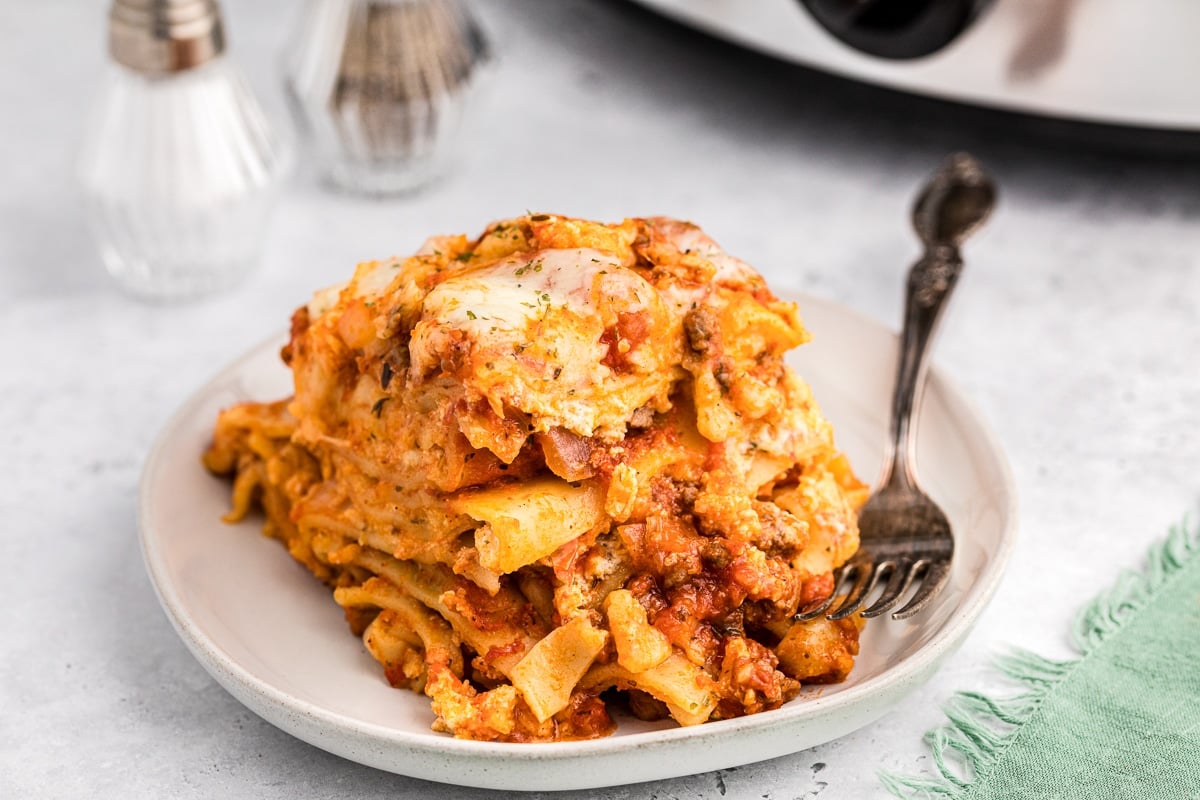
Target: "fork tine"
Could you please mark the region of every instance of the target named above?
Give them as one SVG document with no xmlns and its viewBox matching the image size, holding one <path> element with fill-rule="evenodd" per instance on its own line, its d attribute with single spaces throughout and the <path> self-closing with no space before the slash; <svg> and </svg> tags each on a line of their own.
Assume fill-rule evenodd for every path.
<svg viewBox="0 0 1200 800">
<path fill-rule="evenodd" d="M 896 605 L 908 589 L 912 582 L 919 568 L 923 567 L 925 562 L 919 561 L 914 564 L 905 558 L 894 564 L 885 588 L 876 602 L 862 612 L 863 618 L 872 618 L 883 614 Z"/>
<path fill-rule="evenodd" d="M 929 561 L 920 586 L 914 595 L 904 607 L 892 614 L 892 618 L 896 620 L 902 620 L 912 616 L 921 611 L 940 591 L 944 587 L 950 572 L 950 564 L 948 560 Z"/>
<path fill-rule="evenodd" d="M 794 621 L 801 622 L 812 620 L 824 613 L 832 604 L 838 595 L 837 591 L 844 578 L 858 569 L 858 563 L 848 563 L 833 571 L 833 588 L 829 596 L 819 604 L 811 605 L 804 610 L 799 612 L 793 617 Z"/>
<path fill-rule="evenodd" d="M 849 616 L 857 610 L 874 588 L 879 579 L 881 565 L 869 564 L 859 570 L 852 588 L 838 608 L 827 615 L 829 620 L 839 620 Z"/>
</svg>

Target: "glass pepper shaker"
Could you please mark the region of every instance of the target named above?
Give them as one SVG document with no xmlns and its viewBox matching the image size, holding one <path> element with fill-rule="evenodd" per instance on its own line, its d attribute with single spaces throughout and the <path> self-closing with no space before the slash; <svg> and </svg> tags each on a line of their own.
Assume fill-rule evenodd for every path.
<svg viewBox="0 0 1200 800">
<path fill-rule="evenodd" d="M 452 155 L 463 114 L 481 66 L 488 61 L 488 49 L 483 32 L 460 0 L 308 0 L 284 56 L 285 91 L 316 166 L 326 180 L 342 190 L 369 195 L 390 195 L 418 188 L 441 174 Z"/>
<path fill-rule="evenodd" d="M 164 300 L 185 299 L 211 293 L 236 283 L 256 265 L 279 180 L 286 168 L 286 147 L 271 129 L 259 104 L 233 64 L 224 55 L 225 43 L 220 10 L 215 0 L 113 0 L 109 16 L 109 49 L 112 60 L 93 107 L 79 170 L 91 224 L 106 268 L 122 287 L 141 298 Z"/>
</svg>

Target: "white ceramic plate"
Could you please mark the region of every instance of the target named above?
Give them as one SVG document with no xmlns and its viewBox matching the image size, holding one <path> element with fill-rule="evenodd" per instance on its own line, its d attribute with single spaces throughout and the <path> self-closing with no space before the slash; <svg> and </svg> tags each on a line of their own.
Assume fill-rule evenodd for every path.
<svg viewBox="0 0 1200 800">
<path fill-rule="evenodd" d="M 429 731 L 433 717 L 426 697 L 388 687 L 378 666 L 348 629 L 330 593 L 290 558 L 279 544 L 260 535 L 258 518 L 233 526 L 219 522 L 229 503 L 229 484 L 209 475 L 199 463 L 218 410 L 243 399 L 275 399 L 291 392 L 290 375 L 278 359 L 277 340 L 255 349 L 203 387 L 168 423 L 147 461 L 141 487 L 140 525 L 145 560 L 164 609 L 192 653 L 227 690 L 263 718 L 309 743 L 363 764 L 435 781 L 487 788 L 537 790 L 577 789 L 661 779 L 764 760 L 815 746 L 870 724 L 928 678 L 965 637 L 998 585 L 1014 539 L 1015 493 L 1003 453 L 973 408 L 933 368 L 926 393 L 918 446 L 921 476 L 960 534 L 950 584 L 929 609 L 910 621 L 877 620 L 866 626 L 856 667 L 845 683 L 808 692 L 777 711 L 689 728 L 622 718 L 616 735 L 600 740 L 546 744 L 504 744 L 463 741 Z M 860 476 L 871 481 L 879 469 L 896 348 L 895 334 L 826 300 L 796 297 L 815 340 L 796 352 L 793 364 L 810 383 Z"/>
</svg>

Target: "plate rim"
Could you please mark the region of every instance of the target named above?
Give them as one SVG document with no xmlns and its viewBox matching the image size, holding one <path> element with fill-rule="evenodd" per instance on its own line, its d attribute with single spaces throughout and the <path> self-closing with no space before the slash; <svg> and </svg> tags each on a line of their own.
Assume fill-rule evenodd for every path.
<svg viewBox="0 0 1200 800">
<path fill-rule="evenodd" d="M 988 420 L 965 394 L 946 378 L 936 363 L 931 363 L 927 379 L 938 383 L 941 394 L 969 416 L 1000 478 L 1004 518 L 996 548 L 985 569 L 955 612 L 932 638 L 899 663 L 860 683 L 835 693 L 809 698 L 801 705 L 787 705 L 767 713 L 710 722 L 698 726 L 669 728 L 579 741 L 540 743 L 500 743 L 458 739 L 442 734 L 413 733 L 350 717 L 289 693 L 254 674 L 202 632 L 170 579 L 161 545 L 149 522 L 156 499 L 149 492 L 164 455 L 181 429 L 209 399 L 211 387 L 239 373 L 283 337 L 279 331 L 250 348 L 197 387 L 163 425 L 145 459 L 138 490 L 138 531 L 143 561 L 157 597 L 173 628 L 205 670 L 240 702 L 275 726 L 313 745 L 354 761 L 405 775 L 466 786 L 501 789 L 593 788 L 617 785 L 630 781 L 538 782 L 503 780 L 492 774 L 464 782 L 462 774 L 447 780 L 420 770 L 398 768 L 396 759 L 366 759 L 357 751 L 369 744 L 405 749 L 409 764 L 425 757 L 496 764 L 534 766 L 616 756 L 629 749 L 668 749 L 717 737 L 768 731 L 812 717 L 820 720 L 911 680 L 925 681 L 936 666 L 963 642 L 995 593 L 1005 573 L 1018 536 L 1016 487 L 1010 464 Z M 799 303 L 802 319 L 806 309 L 818 304 L 896 342 L 897 334 L 887 326 L 846 305 L 801 291 L 780 292 L 779 297 Z M 303 732 L 312 724 L 344 736 L 356 747 L 338 747 L 326 737 L 306 736 Z M 782 753 L 764 753 L 763 759 Z M 677 770 L 675 776 L 693 773 Z"/>
</svg>

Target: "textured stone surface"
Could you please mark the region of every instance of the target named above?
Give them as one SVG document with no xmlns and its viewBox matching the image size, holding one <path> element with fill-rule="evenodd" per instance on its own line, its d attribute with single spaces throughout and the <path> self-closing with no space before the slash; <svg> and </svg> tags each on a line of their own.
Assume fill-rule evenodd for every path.
<svg viewBox="0 0 1200 800">
<path fill-rule="evenodd" d="M 425 193 L 379 204 L 325 193 L 303 172 L 291 182 L 269 234 L 264 265 L 238 290 L 209 302 L 167 310 L 136 304 L 111 288 L 84 227 L 71 169 L 102 55 L 102 4 L 23 0 L 0 10 L 0 133 L 4 147 L 0 204 L 0 536 L 7 566 L 0 617 L 0 794 L 7 797 L 484 798 L 497 793 L 456 789 L 374 771 L 314 749 L 262 722 L 217 686 L 188 654 L 160 610 L 142 566 L 135 531 L 137 480 L 148 446 L 171 411 L 221 366 L 279 328 L 313 288 L 341 279 L 357 259 L 412 251 L 429 232 L 477 231 L 489 219 L 534 208 L 604 218 L 659 212 L 693 219 L 782 288 L 804 288 L 894 324 L 902 276 L 916 249 L 905 218 L 914 184 L 951 148 L 968 147 L 990 165 L 1003 187 L 1003 207 L 968 249 L 968 269 L 938 345 L 937 359 L 990 419 L 1010 456 L 1021 497 L 1021 537 L 1007 579 L 971 637 L 934 680 L 874 726 L 812 750 L 770 762 L 654 784 L 564 795 L 606 798 L 861 798 L 881 796 L 876 770 L 924 768 L 921 733 L 939 721 L 938 705 L 955 689 L 996 686 L 987 658 L 1007 643 L 1064 656 L 1072 612 L 1196 503 L 1200 479 L 1200 174 L 1188 160 L 1099 150 L 1034 133 L 1007 117 L 967 114 L 805 73 L 668 26 L 634 9 L 592 2 L 492 2 L 482 9 L 500 55 L 454 175 Z M 226 2 L 233 51 L 271 109 L 282 111 L 275 65 L 293 3 Z"/>
</svg>

